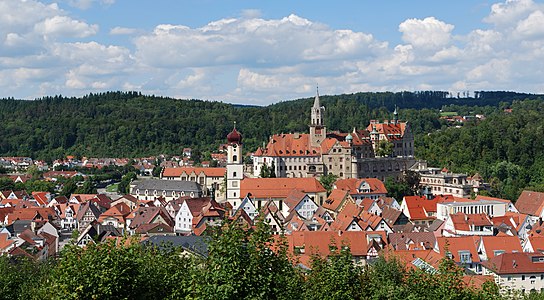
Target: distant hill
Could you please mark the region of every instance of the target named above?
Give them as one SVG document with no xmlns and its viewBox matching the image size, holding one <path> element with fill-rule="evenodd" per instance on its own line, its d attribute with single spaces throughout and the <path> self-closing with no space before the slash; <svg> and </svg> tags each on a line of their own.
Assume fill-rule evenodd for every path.
<svg viewBox="0 0 544 300">
<path fill-rule="evenodd" d="M 267 140 L 272 133 L 306 131 L 313 97 L 282 102 L 264 107 L 245 105 L 233 105 L 219 102 L 195 100 L 183 100 L 154 96 L 146 96 L 136 92 L 108 92 L 76 98 L 57 96 L 28 101 L 9 99 L 0 99 L 0 156 L 13 155 L 22 155 L 51 160 L 67 155 L 113 157 L 131 157 L 163 154 L 180 154 L 183 147 L 192 147 L 198 152 L 214 150 L 222 142 L 236 120 L 238 129 L 244 134 L 246 149 L 253 150 Z M 389 118 L 396 104 L 400 109 L 400 117 L 413 122 L 416 132 L 426 132 L 440 127 L 437 109 L 447 105 L 478 107 L 495 106 L 521 99 L 541 99 L 540 95 L 505 92 L 476 92 L 476 98 L 453 98 L 446 92 L 429 91 L 425 92 L 373 93 L 361 93 L 330 96 L 321 96 L 321 102 L 326 107 L 325 120 L 328 129 L 345 131 L 367 126 L 369 120 Z"/>
</svg>

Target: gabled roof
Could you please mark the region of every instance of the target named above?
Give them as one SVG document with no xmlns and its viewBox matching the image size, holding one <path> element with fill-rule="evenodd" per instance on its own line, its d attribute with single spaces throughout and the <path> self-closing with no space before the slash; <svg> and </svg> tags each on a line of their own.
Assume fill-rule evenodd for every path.
<svg viewBox="0 0 544 300">
<path fill-rule="evenodd" d="M 99 210 L 90 200 L 79 207 L 79 210 L 77 211 L 76 218 L 77 221 L 81 221 L 81 220 L 87 212 L 89 209 L 93 215 L 94 215 L 97 220 L 101 214 L 100 210 Z"/>
<path fill-rule="evenodd" d="M 162 234 L 171 233 L 175 232 L 172 226 L 162 223 L 151 223 L 149 224 L 142 224 L 138 226 L 135 230 L 136 235 L 137 234 L 158 233 Z"/>
<path fill-rule="evenodd" d="M 393 226 L 397 221 L 401 215 L 403 215 L 402 211 L 392 208 L 388 206 L 383 206 L 382 211 L 382 218 L 387 222 L 389 226 Z"/>
<path fill-rule="evenodd" d="M 173 226 L 173 222 L 170 216 L 164 207 L 139 207 L 134 213 L 134 218 L 131 223 L 129 228 L 136 228 L 144 224 L 150 224 L 156 220 L 159 215 L 163 218 L 168 225 Z"/>
<path fill-rule="evenodd" d="M 451 214 L 447 217 L 452 220 L 455 230 L 470 231 L 475 226 L 493 226 L 493 224 L 489 218 L 485 213 L 477 214 L 465 214 L 461 212 L 457 212 L 459 213 Z"/>
<path fill-rule="evenodd" d="M 544 236 L 536 235 L 530 235 L 528 238 L 529 242 L 530 242 L 534 252 L 543 253 L 544 253 Z"/>
<path fill-rule="evenodd" d="M 297 189 L 293 189 L 287 196 L 284 201 L 284 204 L 291 209 L 294 209 L 307 195 L 303 192 Z"/>
<path fill-rule="evenodd" d="M 224 177 L 226 170 L 226 168 L 219 168 L 187 167 L 180 167 L 178 168 L 164 168 L 162 176 L 165 177 L 180 177 L 185 172 L 187 175 L 196 174 L 198 177 L 201 173 L 208 177 Z"/>
<path fill-rule="evenodd" d="M 15 241 L 10 239 L 9 238 L 9 234 L 7 233 L 0 233 L 0 254 L 12 245 L 13 245 Z"/>
<path fill-rule="evenodd" d="M 438 237 L 437 240 L 439 248 L 441 254 L 446 254 L 446 251 L 451 253 L 453 260 L 458 263 L 460 262 L 460 253 L 466 251 L 470 252 L 472 261 L 475 262 L 480 262 L 480 260 L 477 249 L 477 244 L 479 241 L 478 237 L 466 236 L 461 237 Z"/>
<path fill-rule="evenodd" d="M 263 199 L 274 198 L 286 198 L 289 193 L 294 189 L 297 189 L 305 193 L 317 193 L 326 192 L 325 189 L 317 179 L 312 177 L 313 178 L 244 178 L 241 182 L 241 187 L 240 198 L 244 198 L 246 195 L 251 194 L 253 198 Z"/>
<path fill-rule="evenodd" d="M 286 236 L 288 244 L 288 248 L 291 253 L 295 253 L 296 248 L 300 249 L 304 248 L 305 255 L 318 254 L 323 256 L 327 256 L 331 254 L 331 249 L 329 246 L 334 243 L 339 248 L 344 245 L 349 246 L 352 256 L 366 256 L 370 247 L 371 241 L 369 241 L 368 236 L 371 232 L 343 232 L 340 236 L 337 232 L 331 231 L 298 231 Z M 381 241 L 385 244 L 385 236 L 375 232 L 371 234 L 376 234 L 382 237 Z"/>
<path fill-rule="evenodd" d="M 107 196 L 108 195 L 103 194 L 99 194 L 89 200 L 95 203 L 100 207 L 107 210 L 108 209 L 111 207 L 112 199 Z"/>
<path fill-rule="evenodd" d="M 482 263 L 483 266 L 497 274 L 501 275 L 510 274 L 544 273 L 544 254 L 528 253 L 504 253 L 504 254 L 496 256 L 486 262 Z"/>
<path fill-rule="evenodd" d="M 434 249 L 436 242 L 436 238 L 433 232 L 408 232 L 404 233 L 391 233 L 388 235 L 389 245 L 393 247 L 393 249 L 398 250 L 423 250 Z"/>
<path fill-rule="evenodd" d="M 362 212 L 362 208 L 361 208 L 354 203 L 349 202 L 351 203 L 347 203 L 343 210 L 340 212 L 333 223 L 331 223 L 331 229 L 337 230 L 346 231 L 349 227 L 352 222 L 357 219 Z M 366 230 L 363 227 L 362 230 Z"/>
<path fill-rule="evenodd" d="M 328 210 L 336 212 L 340 209 L 342 204 L 348 200 L 345 198 L 349 197 L 349 192 L 347 191 L 342 190 L 338 189 L 334 189 L 323 204 L 322 207 Z"/>
<path fill-rule="evenodd" d="M 534 216 L 540 216 L 544 207 L 544 193 L 540 192 L 526 191 L 525 189 L 521 194 L 516 201 L 515 206 L 521 214 L 522 213 Z"/>
<path fill-rule="evenodd" d="M 48 193 L 50 196 L 50 193 L 46 192 L 32 192 L 32 195 L 33 197 L 40 206 L 46 206 L 49 202 Z"/>
<path fill-rule="evenodd" d="M 101 222 L 108 217 L 111 217 L 116 218 L 122 220 L 126 217 L 131 213 L 130 207 L 129 207 L 124 203 L 120 202 L 122 203 L 117 204 L 109 209 L 107 211 L 100 215 L 99 220 L 99 222 Z"/>
<path fill-rule="evenodd" d="M 510 236 L 502 234 L 495 236 L 481 236 L 480 241 L 485 249 L 488 260 L 495 257 L 495 251 L 503 251 L 506 253 L 523 252 L 521 245 L 520 240 L 517 236 Z"/>
<path fill-rule="evenodd" d="M 370 189 L 370 194 L 387 194 L 387 190 L 385 187 L 384 183 L 380 180 L 376 178 L 364 178 L 360 179 L 352 178 L 346 179 L 340 179 L 335 182 L 335 188 L 349 191 L 351 195 L 361 194 L 358 190 L 365 181 L 369 185 Z M 364 195 L 368 193 L 363 193 Z"/>
<path fill-rule="evenodd" d="M 262 156 L 282 157 L 297 156 L 321 156 L 321 147 L 311 147 L 310 138 L 309 134 L 293 133 L 295 134 L 276 134 L 272 136 L 266 147 L 263 151 Z"/>
<path fill-rule="evenodd" d="M 436 217 L 430 217 L 429 213 L 437 213 L 437 203 L 442 202 L 444 199 L 440 197 L 435 197 L 431 199 L 427 199 L 426 197 L 420 196 L 405 196 L 403 201 L 404 201 L 407 208 L 409 212 L 410 218 L 412 220 L 421 220 L 432 219 Z"/>
</svg>

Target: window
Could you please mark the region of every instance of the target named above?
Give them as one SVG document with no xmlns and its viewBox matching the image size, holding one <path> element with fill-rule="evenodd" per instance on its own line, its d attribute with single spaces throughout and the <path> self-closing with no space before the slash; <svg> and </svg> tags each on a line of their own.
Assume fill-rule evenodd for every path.
<svg viewBox="0 0 544 300">
<path fill-rule="evenodd" d="M 525 275 L 522 275 L 522 280 L 525 280 Z"/>
<path fill-rule="evenodd" d="M 236 162 L 237 162 L 237 155 L 233 155 L 233 161 Z"/>
<path fill-rule="evenodd" d="M 236 177 L 237 176 L 237 172 L 233 172 L 233 175 L 231 176 Z"/>
</svg>

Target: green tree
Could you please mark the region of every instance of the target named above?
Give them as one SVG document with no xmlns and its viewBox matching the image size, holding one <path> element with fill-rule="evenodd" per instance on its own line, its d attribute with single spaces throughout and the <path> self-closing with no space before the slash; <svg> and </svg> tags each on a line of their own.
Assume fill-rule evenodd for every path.
<svg viewBox="0 0 544 300">
<path fill-rule="evenodd" d="M 275 167 L 275 163 L 276 162 L 272 161 L 271 166 L 269 170 L 269 174 L 270 172 L 269 177 L 272 178 L 276 178 Z"/>
<path fill-rule="evenodd" d="M 352 256 L 348 246 L 341 246 L 341 250 L 335 245 L 330 245 L 333 249 L 332 253 L 327 257 L 313 256 L 311 263 L 311 270 L 308 275 L 305 287 L 304 299 L 363 299 L 361 281 L 362 269 L 354 265 L 352 261 Z"/>
<path fill-rule="evenodd" d="M 320 182 L 327 191 L 327 194 L 330 194 L 333 188 L 334 183 L 337 181 L 338 177 L 338 176 L 331 173 L 327 175 L 322 175 L 319 180 Z"/>
<path fill-rule="evenodd" d="M 390 142 L 386 140 L 381 140 L 378 142 L 378 146 L 376 150 L 376 156 L 381 157 L 388 157 L 392 155 L 393 153 L 393 144 Z"/>
<path fill-rule="evenodd" d="M 15 185 L 12 179 L 8 177 L 0 177 L 0 191 L 8 190 L 12 190 L 14 189 Z"/>
<path fill-rule="evenodd" d="M 157 166 L 154 167 L 152 171 L 152 175 L 153 177 L 157 177 L 157 178 L 161 176 L 162 171 L 162 167 L 161 167 L 157 165 Z"/>
</svg>

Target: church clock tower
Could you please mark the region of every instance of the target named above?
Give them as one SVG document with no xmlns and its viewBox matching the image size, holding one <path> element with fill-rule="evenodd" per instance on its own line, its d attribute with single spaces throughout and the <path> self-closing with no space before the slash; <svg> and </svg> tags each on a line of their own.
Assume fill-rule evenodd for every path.
<svg viewBox="0 0 544 300">
<path fill-rule="evenodd" d="M 316 95 L 313 106 L 311 109 L 310 135 L 311 147 L 319 147 L 323 141 L 326 137 L 326 129 L 324 125 L 324 114 L 325 108 L 320 105 L 319 94 L 318 88 L 317 87 Z"/>
<path fill-rule="evenodd" d="M 241 202 L 240 187 L 243 176 L 242 137 L 241 133 L 236 130 L 236 123 L 234 123 L 234 128 L 227 136 L 227 140 L 228 144 L 227 148 L 226 187 L 226 199 L 232 206 L 235 211 Z"/>
</svg>

